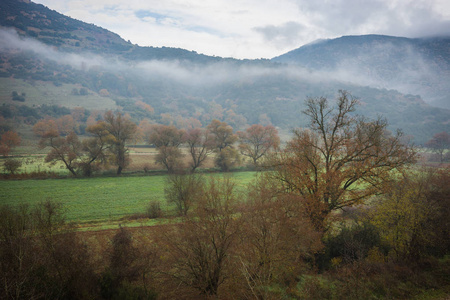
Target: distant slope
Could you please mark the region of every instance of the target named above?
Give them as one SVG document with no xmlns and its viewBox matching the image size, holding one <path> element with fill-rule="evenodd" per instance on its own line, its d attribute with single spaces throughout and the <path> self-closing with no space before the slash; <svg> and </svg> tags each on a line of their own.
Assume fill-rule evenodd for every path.
<svg viewBox="0 0 450 300">
<path fill-rule="evenodd" d="M 356 83 L 391 89 L 396 89 L 404 93 L 420 94 L 427 103 L 450 109 L 450 31 L 448 37 L 442 37 L 415 39 L 379 35 L 347 36 L 335 39 L 318 41 L 304 46 L 272 59 L 275 62 L 300 65 L 309 69 L 333 72 L 339 72 L 344 79 Z"/>
<path fill-rule="evenodd" d="M 159 48 L 155 47 L 140 47 L 127 42 L 118 35 L 110 31 L 92 24 L 88 24 L 61 14 L 42 5 L 26 0 L 0 0 L 0 26 L 16 28 L 21 35 L 35 38 L 40 41 L 48 45 L 57 47 L 61 50 L 70 52 L 87 51 L 104 55 L 120 55 L 130 59 L 186 59 L 194 61 L 216 61 L 221 58 L 197 54 L 196 52 L 183 49 L 163 47 Z"/>
</svg>

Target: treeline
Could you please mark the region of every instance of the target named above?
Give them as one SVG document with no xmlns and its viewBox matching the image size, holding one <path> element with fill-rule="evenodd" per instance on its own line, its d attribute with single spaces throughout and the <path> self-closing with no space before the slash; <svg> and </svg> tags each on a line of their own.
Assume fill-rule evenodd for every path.
<svg viewBox="0 0 450 300">
<path fill-rule="evenodd" d="M 145 121 L 138 126 L 120 112 L 108 111 L 95 123 L 86 127 L 85 132 L 90 136 L 81 140 L 74 129 L 77 124 L 70 115 L 56 119 L 43 120 L 36 123 L 33 128 L 34 133 L 40 137 L 39 147 L 51 149 L 44 160 L 49 163 L 62 162 L 72 175 L 81 175 L 88 176 L 108 165 L 117 165 L 117 174 L 120 175 L 123 169 L 129 165 L 130 161 L 128 145 L 140 139 L 155 147 L 158 151 L 155 162 L 165 168 L 170 174 L 185 168 L 181 160 L 185 155 L 181 148 L 186 149 L 191 159 L 188 167 L 191 173 L 202 166 L 207 158 L 214 153 L 216 166 L 222 171 L 227 171 L 240 163 L 241 155 L 249 157 L 254 165 L 258 166 L 260 162 L 269 151 L 278 148 L 280 141 L 277 130 L 272 126 L 252 125 L 242 132 L 234 132 L 233 128 L 225 122 L 214 120 L 203 129 L 199 121 L 195 122 L 187 129 L 180 129 L 172 125 L 152 124 Z"/>
<path fill-rule="evenodd" d="M 66 115 L 75 114 L 78 108 L 71 110 L 69 108 L 56 105 L 48 105 L 44 104 L 37 107 L 31 107 L 24 105 L 10 105 L 4 104 L 0 106 L 0 117 L 2 121 L 0 124 L 1 128 L 7 128 L 9 123 L 10 124 L 15 122 L 33 125 L 41 119 L 48 118 L 58 118 Z M 89 117 L 90 112 L 87 110 L 81 109 L 83 110 L 83 116 Z M 23 97 L 24 100 L 26 96 L 23 92 L 22 94 L 17 97 Z M 12 99 L 14 99 L 16 93 L 18 92 L 12 92 Z"/>
</svg>

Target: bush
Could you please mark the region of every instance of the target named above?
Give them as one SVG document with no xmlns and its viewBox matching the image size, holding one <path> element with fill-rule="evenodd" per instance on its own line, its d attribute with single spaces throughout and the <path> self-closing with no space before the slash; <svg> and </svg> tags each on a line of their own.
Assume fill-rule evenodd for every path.
<svg viewBox="0 0 450 300">
<path fill-rule="evenodd" d="M 236 149 L 230 148 L 226 148 L 221 150 L 217 155 L 215 159 L 215 164 L 222 170 L 220 171 L 226 172 L 230 171 L 230 169 L 240 164 L 240 158 L 239 153 Z"/>
<path fill-rule="evenodd" d="M 336 288 L 332 282 L 321 276 L 312 276 L 302 275 L 300 281 L 297 286 L 297 291 L 296 296 L 302 299 L 331 299 L 333 296 L 333 290 Z"/>
<path fill-rule="evenodd" d="M 26 101 L 25 100 L 25 98 L 26 94 L 24 93 L 23 92 L 20 96 L 17 92 L 18 91 L 13 91 L 12 94 L 12 100 L 22 102 Z"/>
<path fill-rule="evenodd" d="M 158 218 L 162 216 L 162 209 L 161 211 L 160 203 L 157 201 L 150 201 L 150 202 L 147 208 L 147 217 L 153 219 Z"/>
<path fill-rule="evenodd" d="M 352 225 L 343 226 L 340 232 L 336 235 L 328 238 L 325 242 L 325 251 L 323 255 L 319 260 L 321 266 L 326 268 L 333 264 L 335 265 L 341 262 L 346 263 L 351 263 L 355 261 L 361 260 L 367 257 L 370 250 L 376 247 L 383 253 L 387 253 L 387 249 L 385 245 L 382 244 L 380 234 L 375 226 L 367 222 L 356 222 Z"/>
<path fill-rule="evenodd" d="M 18 171 L 22 165 L 22 164 L 21 160 L 9 158 L 11 159 L 5 159 L 3 167 L 5 171 L 10 173 L 10 174 L 14 175 L 16 171 Z"/>
</svg>

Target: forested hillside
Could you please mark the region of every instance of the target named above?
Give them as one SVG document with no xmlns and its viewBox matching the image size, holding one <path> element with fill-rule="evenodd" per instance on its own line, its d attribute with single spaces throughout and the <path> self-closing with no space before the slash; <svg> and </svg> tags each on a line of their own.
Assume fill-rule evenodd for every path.
<svg viewBox="0 0 450 300">
<path fill-rule="evenodd" d="M 346 90 L 361 100 L 362 105 L 359 113 L 372 118 L 381 115 L 389 120 L 391 130 L 402 129 L 418 143 L 424 143 L 435 133 L 449 130 L 450 111 L 430 106 L 427 102 L 428 98 L 414 90 L 408 92 L 382 88 L 370 81 L 356 81 L 349 77 L 321 67 L 319 62 L 315 65 L 298 66 L 264 60 L 240 60 L 208 56 L 181 49 L 169 48 L 141 47 L 130 43 L 108 30 L 67 17 L 43 6 L 27 1 L 5 0 L 0 3 L 0 75 L 2 116 L 10 122 L 22 122 L 26 117 L 33 116 L 25 122 L 32 123 L 46 115 L 39 107 L 44 104 L 68 107 L 86 106 L 90 109 L 119 109 L 130 114 L 136 122 L 146 118 L 158 123 L 167 123 L 196 118 L 205 126 L 213 119 L 225 120 L 236 129 L 242 129 L 249 125 L 257 123 L 270 123 L 287 133 L 293 128 L 308 125 L 301 114 L 306 97 L 335 97 L 338 90 Z M 435 49 L 446 47 L 445 41 L 434 40 Z M 13 92 L 26 94 L 20 101 L 13 99 Z M 338 57 L 341 50 L 330 50 L 329 57 Z M 140 102 L 152 107 L 150 111 L 140 110 Z M 443 78 L 438 81 L 443 92 L 447 87 L 442 83 L 447 73 L 442 73 Z M 396 76 L 387 70 L 386 80 Z M 380 56 L 390 54 L 381 51 Z M 435 86 L 431 85 L 429 90 L 435 90 Z"/>
<path fill-rule="evenodd" d="M 398 89 L 402 93 L 420 94 L 426 102 L 439 107 L 450 108 L 450 87 L 448 83 L 450 78 L 450 36 L 444 37 L 416 38 L 417 39 L 376 35 L 366 35 L 364 36 L 346 36 L 335 39 L 317 41 L 286 53 L 273 59 L 273 61 L 299 65 L 312 70 L 319 70 L 341 74 L 351 82 L 394 89 Z"/>
</svg>

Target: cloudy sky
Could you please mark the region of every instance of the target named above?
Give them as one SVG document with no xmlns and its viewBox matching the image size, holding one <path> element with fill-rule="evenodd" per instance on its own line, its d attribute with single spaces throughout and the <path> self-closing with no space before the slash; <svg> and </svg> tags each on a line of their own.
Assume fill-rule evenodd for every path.
<svg viewBox="0 0 450 300">
<path fill-rule="evenodd" d="M 176 47 L 196 51 L 203 54 L 238 58 L 271 58 L 318 39 L 335 38 L 345 35 L 378 34 L 411 37 L 419 37 L 437 35 L 450 35 L 450 1 L 446 0 L 144 0 L 34 0 L 61 13 L 88 23 L 92 23 L 117 33 L 123 38 L 141 46 Z"/>
</svg>

